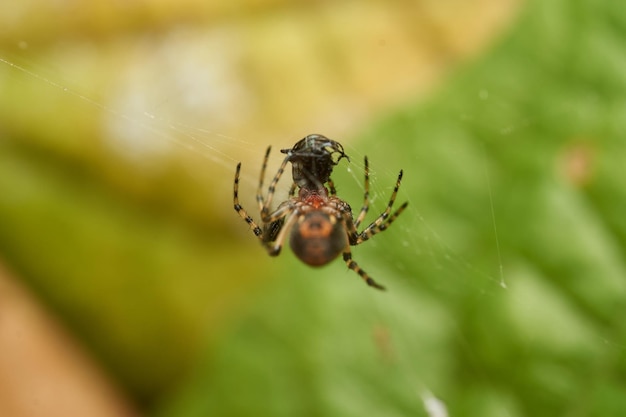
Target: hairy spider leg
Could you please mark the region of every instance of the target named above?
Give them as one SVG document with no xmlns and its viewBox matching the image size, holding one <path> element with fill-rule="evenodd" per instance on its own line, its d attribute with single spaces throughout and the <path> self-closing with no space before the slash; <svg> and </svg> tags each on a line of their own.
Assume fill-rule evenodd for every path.
<svg viewBox="0 0 626 417">
<path fill-rule="evenodd" d="M 353 245 L 359 244 L 369 239 L 376 234 L 387 229 L 391 224 L 404 210 L 407 206 L 408 202 L 403 203 L 389 218 L 389 214 L 394 203 L 399 189 L 400 187 L 403 174 L 402 169 L 398 176 L 397 181 L 387 207 L 384 212 L 359 234 L 355 238 Z"/>
<path fill-rule="evenodd" d="M 249 216 L 245 209 L 240 205 L 239 200 L 238 194 L 239 182 L 241 166 L 241 162 L 236 166 L 236 171 L 234 183 L 234 208 L 241 217 L 246 221 L 253 231 L 256 236 L 263 240 L 263 232 L 261 228 L 255 223 L 251 216 Z"/>
<path fill-rule="evenodd" d="M 269 156 L 271 150 L 271 146 L 268 146 L 265 153 L 261 170 L 259 178 L 259 182 L 256 194 L 256 200 L 259 207 L 260 212 L 263 213 L 264 199 L 262 193 L 263 184 Z"/>
<path fill-rule="evenodd" d="M 333 181 L 329 177 L 328 183 L 327 181 L 329 188 L 329 192 L 331 196 L 335 196 L 336 194 L 336 188 Z"/>
<path fill-rule="evenodd" d="M 295 215 L 291 214 L 281 229 L 278 235 L 274 241 L 266 241 L 263 231 L 247 213 L 245 209 L 239 203 L 238 193 L 241 163 L 238 163 L 236 170 L 234 185 L 234 208 L 237 212 L 248 224 L 271 256 L 277 256 L 280 252 L 287 232 L 290 228 L 297 218 Z M 266 223 L 270 223 L 286 216 L 293 211 L 294 206 L 291 203 L 282 205 L 273 213 L 269 215 Z"/>
<path fill-rule="evenodd" d="M 359 235 L 355 244 L 359 244 L 369 239 L 375 235 L 387 229 L 393 222 L 404 210 L 407 206 L 409 202 L 404 202 L 401 207 L 397 210 L 385 221 L 377 225 L 371 226 L 366 229 Z"/>
<path fill-rule="evenodd" d="M 343 260 L 345 261 L 348 268 L 354 271 L 370 286 L 380 290 L 385 290 L 385 287 L 379 284 L 364 271 L 352 258 L 351 250 L 348 244 L 343 252 Z"/>
<path fill-rule="evenodd" d="M 288 195 L 288 197 L 295 197 L 296 187 L 297 189 L 297 185 L 294 181 L 291 186 Z"/>
<path fill-rule="evenodd" d="M 274 215 L 270 216 L 270 222 L 277 220 L 288 215 L 288 216 L 281 228 L 274 242 L 263 242 L 270 256 L 275 256 L 279 255 L 286 237 L 298 217 L 293 212 L 293 206 L 289 206 L 284 210 L 280 211 L 287 211 L 288 214 L 281 214 L 283 213 L 276 214 L 276 218 L 273 219 Z"/>
<path fill-rule="evenodd" d="M 268 192 L 264 200 L 262 194 L 262 187 L 271 146 L 268 147 L 265 155 L 261 172 L 260 180 L 256 198 L 260 208 L 261 214 L 261 218 L 264 223 L 268 223 L 270 217 L 269 210 L 275 191 L 276 185 L 283 174 L 286 166 L 289 160 L 287 156 L 281 164 L 277 172 L 271 182 L 268 188 Z"/>
</svg>

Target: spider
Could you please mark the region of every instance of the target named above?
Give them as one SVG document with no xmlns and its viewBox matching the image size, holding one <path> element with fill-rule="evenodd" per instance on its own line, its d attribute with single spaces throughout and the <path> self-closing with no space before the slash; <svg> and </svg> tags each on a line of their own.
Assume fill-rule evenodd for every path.
<svg viewBox="0 0 626 417">
<path fill-rule="evenodd" d="M 367 155 L 364 159 L 365 185 L 363 206 L 355 220 L 349 204 L 336 196 L 336 189 L 330 177 L 333 167 L 343 158 L 349 159 L 340 144 L 321 135 L 309 135 L 296 143 L 293 148 L 280 151 L 287 154 L 269 185 L 267 195 L 263 197 L 263 183 L 271 146 L 266 150 L 261 170 L 256 196 L 262 223 L 262 228 L 251 218 L 239 202 L 238 192 L 241 163 L 237 164 L 234 183 L 234 209 L 250 226 L 270 256 L 276 256 L 280 253 L 285 239 L 290 230 L 290 246 L 297 257 L 303 262 L 314 267 L 322 266 L 334 260 L 341 253 L 348 268 L 356 272 L 368 285 L 381 290 L 386 289 L 366 273 L 352 258 L 350 247 L 367 241 L 374 235 L 387 229 L 406 207 L 408 202 L 403 203 L 397 210 L 390 215 L 403 175 L 401 169 L 386 209 L 361 232 L 357 230 L 367 214 L 369 207 L 369 167 Z M 293 180 L 288 199 L 280 204 L 272 213 L 270 209 L 276 185 L 281 177 L 288 162 L 293 164 Z"/>
</svg>

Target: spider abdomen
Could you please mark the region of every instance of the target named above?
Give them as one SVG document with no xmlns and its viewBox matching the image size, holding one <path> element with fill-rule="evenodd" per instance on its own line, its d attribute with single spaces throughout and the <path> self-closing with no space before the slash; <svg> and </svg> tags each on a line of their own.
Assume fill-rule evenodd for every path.
<svg viewBox="0 0 626 417">
<path fill-rule="evenodd" d="M 301 215 L 291 232 L 290 241 L 290 245 L 293 251 L 301 261 L 311 266 L 322 266 L 332 261 L 344 250 L 347 245 L 347 235 L 341 222 L 321 211 L 315 210 Z"/>
</svg>

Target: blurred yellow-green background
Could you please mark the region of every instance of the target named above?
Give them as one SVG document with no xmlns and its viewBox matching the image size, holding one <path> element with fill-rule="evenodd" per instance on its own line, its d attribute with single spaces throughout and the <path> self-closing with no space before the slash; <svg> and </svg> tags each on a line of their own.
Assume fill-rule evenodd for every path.
<svg viewBox="0 0 626 417">
<path fill-rule="evenodd" d="M 619 416 L 626 412 L 626 300 L 626 190 L 624 183 L 626 116 L 626 11 L 611 0 L 271 1 L 30 1 L 0 6 L 0 415 L 5 416 L 406 416 Z M 410 204 L 389 230 L 352 250 L 355 261 L 390 290 L 382 294 L 369 288 L 340 260 L 316 270 L 299 263 L 287 247 L 278 258 L 269 258 L 232 207 L 233 168 L 242 161 L 241 203 L 258 220 L 254 197 L 264 150 L 273 147 L 268 170 L 272 176 L 282 159 L 279 152 L 309 133 L 322 133 L 342 143 L 352 161 L 342 161 L 333 175 L 339 194 L 357 211 L 362 201 L 363 156 L 369 156 L 372 182 L 371 221 L 386 205 L 399 169 L 405 170 L 398 201 Z M 274 203 L 286 197 L 290 181 L 286 173 Z"/>
</svg>

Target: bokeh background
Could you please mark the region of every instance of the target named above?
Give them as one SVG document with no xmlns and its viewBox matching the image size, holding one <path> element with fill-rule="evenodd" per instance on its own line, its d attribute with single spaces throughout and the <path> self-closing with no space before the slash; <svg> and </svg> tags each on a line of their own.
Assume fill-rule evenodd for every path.
<svg viewBox="0 0 626 417">
<path fill-rule="evenodd" d="M 153 0 L 124 2 L 31 0 L 0 5 L 0 416 L 434 416 L 622 416 L 626 410 L 626 236 L 624 172 L 626 164 L 626 10 L 612 0 L 237 1 Z M 339 260 L 319 270 L 299 264 L 287 248 L 278 258 L 269 258 L 231 206 L 234 165 L 242 161 L 241 202 L 256 217 L 254 194 L 265 147 L 273 145 L 269 173 L 282 161 L 279 152 L 309 133 L 321 133 L 343 143 L 352 160 L 337 167 L 333 176 L 340 195 L 357 208 L 362 202 L 363 156 L 368 155 L 372 172 L 372 215 L 384 209 L 399 169 L 405 174 L 398 201 L 409 201 L 408 209 L 389 230 L 353 250 L 355 260 L 390 291 L 383 293 L 370 289 Z M 285 197 L 289 179 L 283 180 L 276 202 Z"/>
</svg>

